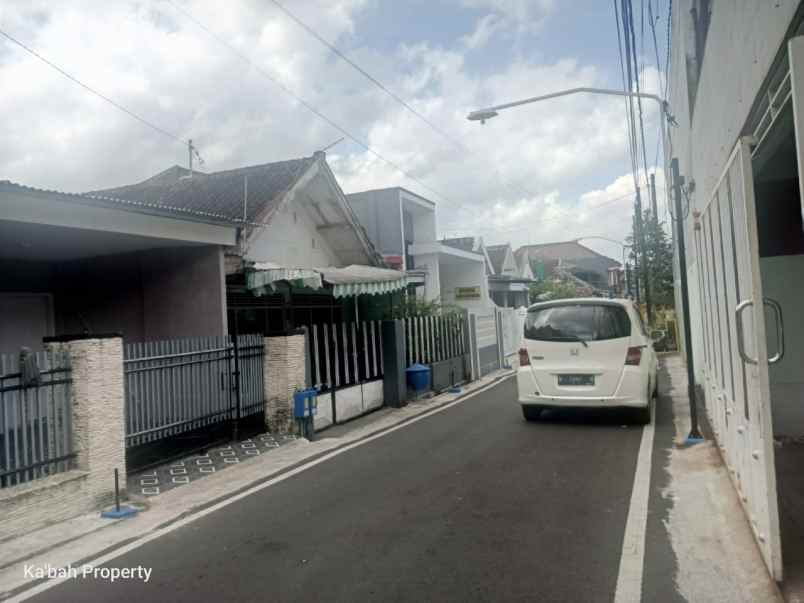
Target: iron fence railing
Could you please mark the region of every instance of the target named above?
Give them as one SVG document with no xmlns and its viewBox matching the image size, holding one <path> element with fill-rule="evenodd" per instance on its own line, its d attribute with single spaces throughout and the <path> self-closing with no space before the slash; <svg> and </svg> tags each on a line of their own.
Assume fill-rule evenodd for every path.
<svg viewBox="0 0 804 603">
<path fill-rule="evenodd" d="M 35 353 L 35 357 L 39 372 L 39 383 L 26 384 L 22 382 L 18 355 L 10 354 L 0 355 L 0 487 L 12 486 L 57 473 L 66 471 L 71 468 L 75 455 L 72 448 L 72 416 L 71 393 L 72 375 L 68 353 L 60 351 Z"/>
<path fill-rule="evenodd" d="M 124 357 L 126 396 L 126 446 L 132 447 L 201 428 L 224 421 L 232 421 L 263 411 L 264 399 L 263 339 L 261 335 L 239 335 L 236 342 L 231 337 L 202 337 L 128 344 L 124 345 Z"/>
<path fill-rule="evenodd" d="M 406 345 L 406 357 L 408 366 L 417 363 L 429 363 L 438 362 L 467 353 L 467 346 L 464 317 L 459 314 L 447 314 L 440 316 L 414 317 L 403 319 Z"/>
<path fill-rule="evenodd" d="M 362 321 L 356 322 L 312 325 L 308 331 L 308 346 L 310 355 L 311 383 L 322 392 L 346 387 L 382 378 L 383 374 L 383 358 L 380 321 Z"/>
</svg>

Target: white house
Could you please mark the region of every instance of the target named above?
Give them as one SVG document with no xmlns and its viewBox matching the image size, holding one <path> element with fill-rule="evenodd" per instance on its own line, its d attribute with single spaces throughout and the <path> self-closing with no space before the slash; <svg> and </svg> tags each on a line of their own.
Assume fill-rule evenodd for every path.
<svg viewBox="0 0 804 603">
<path fill-rule="evenodd" d="M 518 261 L 510 244 L 486 246 L 486 250 L 493 272 L 488 275 L 490 295 L 495 304 L 501 307 L 520 307 L 527 306 L 529 301 L 529 285 L 533 280 L 533 274 L 527 259 Z"/>
<path fill-rule="evenodd" d="M 338 322 L 355 313 L 354 304 L 346 304 L 342 298 L 358 296 L 365 290 L 389 292 L 405 287 L 405 276 L 385 268 L 385 264 L 347 201 L 321 151 L 308 157 L 209 173 L 194 172 L 175 166 L 141 183 L 107 190 L 99 193 L 137 202 L 147 200 L 161 205 L 211 212 L 225 216 L 239 227 L 237 243 L 227 254 L 227 303 L 230 327 L 235 319 L 240 332 L 279 332 L 314 323 Z M 327 280 L 328 275 L 342 285 L 351 285 L 351 296 L 339 295 L 346 289 Z"/>
<path fill-rule="evenodd" d="M 437 237 L 436 207 L 434 203 L 401 187 L 394 187 L 348 194 L 347 198 L 375 246 L 382 254 L 386 262 L 406 272 L 409 285 L 422 299 L 439 300 L 445 304 L 456 305 L 475 311 L 485 311 L 491 308 L 486 272 L 491 266 L 480 239 L 472 237 L 439 241 Z"/>
<path fill-rule="evenodd" d="M 686 265 L 680 266 L 676 255 L 677 294 L 680 271 L 686 271 L 690 292 L 689 317 L 695 373 L 705 396 L 707 413 L 768 569 L 778 581 L 787 575 L 786 584 L 804 583 L 804 558 L 799 553 L 804 536 L 804 516 L 797 493 L 804 489 L 802 471 L 804 424 L 804 319 L 802 313 L 804 258 L 801 173 L 804 160 L 804 9 L 798 0 L 713 2 L 706 0 L 681 0 L 673 3 L 669 110 L 678 126 L 670 126 L 668 156 L 677 159 L 683 182 L 682 201 L 690 207 L 684 218 Z"/>
</svg>

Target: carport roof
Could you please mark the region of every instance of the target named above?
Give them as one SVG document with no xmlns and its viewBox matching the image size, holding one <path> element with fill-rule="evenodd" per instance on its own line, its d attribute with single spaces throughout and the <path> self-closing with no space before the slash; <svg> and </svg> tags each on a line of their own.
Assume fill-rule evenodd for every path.
<svg viewBox="0 0 804 603">
<path fill-rule="evenodd" d="M 211 211 L 206 211 L 184 207 L 179 207 L 155 203 L 144 200 L 127 199 L 98 193 L 73 193 L 29 186 L 7 180 L 0 180 L 0 193 L 14 194 L 33 195 L 68 203 L 75 203 L 83 205 L 107 207 L 130 212 L 177 217 L 205 222 L 230 224 L 232 220 L 225 215 Z"/>
</svg>

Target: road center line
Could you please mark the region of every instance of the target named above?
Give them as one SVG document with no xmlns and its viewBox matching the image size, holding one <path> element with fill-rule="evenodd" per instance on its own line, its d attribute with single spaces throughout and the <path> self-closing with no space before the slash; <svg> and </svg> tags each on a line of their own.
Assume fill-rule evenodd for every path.
<svg viewBox="0 0 804 603">
<path fill-rule="evenodd" d="M 655 416 L 655 405 L 652 409 L 652 421 L 643 427 L 635 474 L 626 525 L 614 599 L 614 603 L 637 603 L 641 601 L 644 563 L 646 528 L 649 498 Z"/>
<path fill-rule="evenodd" d="M 201 518 L 271 486 L 272 486 L 348 451 L 373 441 L 425 419 L 445 411 L 505 382 L 507 377 L 486 385 L 458 399 L 375 434 L 339 448 L 282 474 L 213 505 L 148 534 L 122 547 L 84 563 L 93 566 L 101 566 L 112 560 Z M 7 599 L 7 603 L 18 603 L 65 582 L 72 578 L 66 577 L 49 580 Z"/>
</svg>

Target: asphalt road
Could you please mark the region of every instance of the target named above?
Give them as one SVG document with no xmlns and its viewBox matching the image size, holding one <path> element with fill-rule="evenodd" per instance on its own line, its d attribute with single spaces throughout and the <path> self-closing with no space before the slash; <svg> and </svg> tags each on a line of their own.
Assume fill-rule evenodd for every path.
<svg viewBox="0 0 804 603">
<path fill-rule="evenodd" d="M 525 423 L 515 402 L 515 382 L 511 378 L 461 404 L 354 449 L 189 524 L 115 559 L 111 567 L 152 566 L 151 582 L 68 581 L 39 595 L 34 601 L 152 602 L 157 601 L 461 601 L 611 601 L 615 590 L 623 538 L 642 428 L 626 424 L 628 416 L 620 413 L 563 411 L 536 423 Z"/>
</svg>

